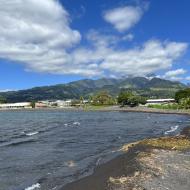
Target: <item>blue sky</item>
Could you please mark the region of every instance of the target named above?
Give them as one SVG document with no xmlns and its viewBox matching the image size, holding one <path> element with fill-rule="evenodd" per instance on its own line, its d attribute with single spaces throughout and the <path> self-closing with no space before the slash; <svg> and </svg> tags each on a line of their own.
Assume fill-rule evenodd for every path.
<svg viewBox="0 0 190 190">
<path fill-rule="evenodd" d="M 145 76 L 152 73 L 159 77 L 171 80 L 178 80 L 186 83 L 190 81 L 190 56 L 189 51 L 190 35 L 190 25 L 189 21 L 190 15 L 190 0 L 185 0 L 181 1 L 177 0 L 111 0 L 62 0 L 58 1 L 54 0 L 9 0 L 11 1 L 3 0 L 0 3 L 0 62 L 1 66 L 0 75 L 0 90 L 13 89 L 24 89 L 36 86 L 51 85 L 86 78 L 115 77 L 113 78 L 132 76 Z"/>
</svg>

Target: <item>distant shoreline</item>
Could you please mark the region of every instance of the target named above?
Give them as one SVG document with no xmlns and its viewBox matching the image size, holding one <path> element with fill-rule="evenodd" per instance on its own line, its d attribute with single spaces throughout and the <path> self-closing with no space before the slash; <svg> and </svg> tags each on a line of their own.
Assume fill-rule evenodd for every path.
<svg viewBox="0 0 190 190">
<path fill-rule="evenodd" d="M 79 107 L 80 108 L 74 107 L 56 108 L 39 108 L 31 109 L 33 108 L 27 109 L 28 108 L 16 109 L 0 109 L 0 111 L 20 111 L 88 111 L 112 111 L 129 112 L 137 112 L 152 113 L 169 114 L 175 114 L 186 115 L 190 115 L 190 110 L 185 110 L 181 109 L 179 110 L 175 110 L 151 108 L 146 107 L 142 106 L 134 107 L 133 108 L 129 107 L 125 107 L 121 108 L 118 106 L 110 106 L 100 107 L 96 106 L 98 107 L 85 107 L 87 108 Z"/>
<path fill-rule="evenodd" d="M 110 111 L 117 111 L 132 112 L 137 112 L 152 113 L 170 114 L 175 114 L 190 115 L 190 110 L 182 110 L 184 109 L 178 110 L 174 110 L 164 109 L 150 108 L 142 106 L 138 106 L 140 107 L 129 108 L 131 107 L 118 108 L 120 107 L 114 109 L 110 109 Z M 107 109 L 105 108 L 104 110 L 108 110 L 109 112 L 109 108 Z"/>
</svg>

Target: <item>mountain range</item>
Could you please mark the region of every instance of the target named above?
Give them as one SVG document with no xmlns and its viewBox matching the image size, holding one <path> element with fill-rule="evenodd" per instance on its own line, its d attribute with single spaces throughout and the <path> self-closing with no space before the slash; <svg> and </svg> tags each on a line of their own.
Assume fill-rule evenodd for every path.
<svg viewBox="0 0 190 190">
<path fill-rule="evenodd" d="M 185 84 L 181 83 L 158 78 L 154 78 L 150 79 L 143 77 L 132 77 L 130 78 L 115 79 L 111 78 L 103 78 L 95 80 L 90 79 L 86 79 L 68 83 L 66 84 L 61 84 L 49 86 L 37 87 L 25 90 L 14 91 L 4 92 L 0 93 L 0 97 L 5 98 L 9 102 L 37 101 L 40 100 L 54 100 L 58 99 L 62 100 L 67 99 L 77 99 L 82 96 L 86 98 L 99 92 L 100 91 L 108 91 L 111 95 L 116 97 L 121 90 L 131 91 L 139 95 L 144 96 L 148 98 L 169 98 L 174 97 L 176 91 L 183 89 L 187 87 Z"/>
</svg>

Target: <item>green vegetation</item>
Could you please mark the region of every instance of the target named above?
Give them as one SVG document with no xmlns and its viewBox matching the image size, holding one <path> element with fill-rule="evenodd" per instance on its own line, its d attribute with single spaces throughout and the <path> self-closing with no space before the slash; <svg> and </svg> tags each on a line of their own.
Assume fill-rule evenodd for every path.
<svg viewBox="0 0 190 190">
<path fill-rule="evenodd" d="M 115 79 L 108 79 L 104 78 L 96 80 L 91 80 L 87 79 L 69 83 L 67 84 L 62 84 L 51 86 L 38 87 L 26 90 L 14 91 L 8 92 L 4 92 L 0 93 L 0 97 L 2 97 L 8 101 L 6 102 L 23 102 L 28 101 L 53 100 L 78 99 L 82 96 L 84 99 L 88 99 L 89 96 L 93 96 L 97 94 L 102 91 L 107 91 L 111 96 L 116 97 L 119 93 L 122 90 L 126 91 L 130 91 L 137 95 L 149 98 L 170 98 L 175 96 L 175 92 L 176 92 L 187 87 L 183 84 L 178 82 L 174 82 L 158 78 L 154 78 L 150 80 L 146 78 L 142 77 L 133 77 L 135 78 Z"/>
<path fill-rule="evenodd" d="M 190 97 L 186 98 L 184 98 L 180 99 L 179 104 L 181 108 L 186 109 L 190 109 Z"/>
<path fill-rule="evenodd" d="M 148 105 L 149 108 L 164 109 L 170 109 L 175 110 L 180 109 L 180 108 L 179 104 L 175 103 L 171 103 L 169 104 L 156 104 Z"/>
<path fill-rule="evenodd" d="M 162 104 L 158 104 L 148 105 L 149 108 L 165 109 L 174 109 L 172 110 L 181 109 L 190 109 L 190 88 L 186 88 L 188 89 L 181 90 L 177 92 L 176 91 L 175 97 L 176 103 Z"/>
<path fill-rule="evenodd" d="M 77 107 L 81 106 L 81 101 L 76 99 L 73 99 L 71 103 L 71 106 L 76 106 Z"/>
<path fill-rule="evenodd" d="M 132 107 L 137 106 L 140 104 L 146 104 L 146 98 L 145 98 L 141 96 L 135 95 L 131 92 L 125 91 L 121 91 L 118 97 L 118 103 L 122 106 L 127 105 Z"/>
<path fill-rule="evenodd" d="M 7 102 L 5 97 L 0 96 L 0 104 L 5 103 Z"/>
<path fill-rule="evenodd" d="M 190 148 L 190 140 L 188 138 L 179 136 L 180 137 L 164 137 L 152 139 L 146 139 L 142 141 L 141 140 L 139 144 L 146 145 L 156 148 L 170 149 L 177 150 L 185 150 Z"/>
<path fill-rule="evenodd" d="M 95 105 L 112 105 L 116 104 L 116 102 L 112 96 L 106 91 L 102 91 L 98 92 L 95 96 L 92 97 L 92 104 Z"/>
<path fill-rule="evenodd" d="M 112 105 L 93 105 L 89 104 L 84 107 L 85 109 L 83 110 L 88 111 L 96 111 L 99 110 L 97 111 L 101 110 L 105 110 L 103 109 L 108 108 Z"/>
<path fill-rule="evenodd" d="M 34 101 L 31 102 L 31 107 L 34 108 L 35 108 L 35 106 L 36 102 Z"/>
<path fill-rule="evenodd" d="M 180 90 L 177 92 L 176 92 L 175 96 L 175 100 L 179 103 L 182 99 L 189 98 L 190 98 L 190 88 L 185 88 L 187 89 Z"/>
<path fill-rule="evenodd" d="M 181 90 L 177 92 L 176 91 L 175 98 L 175 99 L 179 106 L 179 108 L 188 109 L 190 109 L 190 88 L 186 88 L 188 89 Z"/>
</svg>

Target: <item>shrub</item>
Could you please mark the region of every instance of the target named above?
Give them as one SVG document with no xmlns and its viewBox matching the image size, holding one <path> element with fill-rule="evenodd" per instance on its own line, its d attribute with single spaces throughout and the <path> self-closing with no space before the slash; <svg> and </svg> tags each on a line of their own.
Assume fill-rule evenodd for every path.
<svg viewBox="0 0 190 190">
<path fill-rule="evenodd" d="M 115 103 L 115 101 L 110 94 L 106 91 L 102 91 L 98 92 L 93 98 L 92 96 L 93 105 L 114 105 Z"/>
<path fill-rule="evenodd" d="M 186 109 L 190 109 L 190 97 L 188 98 L 184 98 L 180 99 L 179 106 L 180 104 L 180 108 Z"/>
<path fill-rule="evenodd" d="M 130 107 L 138 106 L 140 104 L 144 104 L 142 105 L 146 104 L 146 98 L 139 96 L 135 95 L 131 92 L 121 92 L 118 97 L 118 103 L 122 105 L 122 106 L 127 105 L 132 106 Z"/>
<path fill-rule="evenodd" d="M 190 88 L 186 88 L 188 89 L 181 90 L 177 92 L 176 92 L 175 96 L 175 100 L 179 103 L 181 99 L 186 98 L 190 98 Z"/>
</svg>

